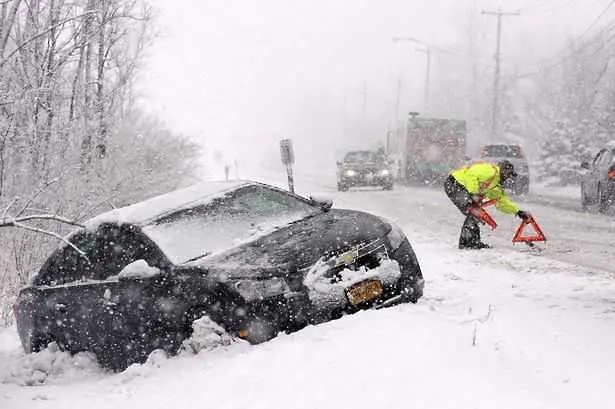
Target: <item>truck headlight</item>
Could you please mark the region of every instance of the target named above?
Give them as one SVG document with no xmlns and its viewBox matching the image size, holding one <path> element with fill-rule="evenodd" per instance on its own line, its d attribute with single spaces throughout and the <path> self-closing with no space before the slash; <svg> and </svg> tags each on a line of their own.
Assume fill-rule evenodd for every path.
<svg viewBox="0 0 615 409">
<path fill-rule="evenodd" d="M 241 280 L 234 285 L 241 296 L 248 301 L 260 300 L 290 292 L 290 290 L 286 282 L 281 278 L 273 278 L 269 279 L 256 281 L 257 280 Z"/>
<path fill-rule="evenodd" d="M 352 177 L 357 176 L 357 172 L 353 170 L 346 170 L 344 173 L 345 176 Z"/>
</svg>

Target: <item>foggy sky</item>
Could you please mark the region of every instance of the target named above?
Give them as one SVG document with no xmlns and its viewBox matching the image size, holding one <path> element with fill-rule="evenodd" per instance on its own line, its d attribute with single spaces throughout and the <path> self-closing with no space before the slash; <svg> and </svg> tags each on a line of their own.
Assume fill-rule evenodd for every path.
<svg viewBox="0 0 615 409">
<path fill-rule="evenodd" d="M 157 11 L 161 34 L 152 47 L 143 70 L 142 90 L 147 108 L 158 115 L 175 130 L 186 134 L 203 144 L 208 155 L 204 160 L 214 168 L 223 166 L 210 156 L 218 150 L 218 159 L 230 163 L 237 159 L 244 168 L 266 165 L 277 166 L 278 140 L 284 137 L 292 137 L 296 145 L 298 166 L 334 166 L 335 159 L 346 148 L 372 147 L 383 140 L 387 127 L 394 124 L 397 81 L 401 80 L 400 118 L 410 110 L 422 110 L 426 55 L 417 52 L 418 45 L 409 42 L 393 43 L 392 37 L 410 36 L 466 56 L 473 37 L 475 59 L 481 63 L 485 81 L 489 81 L 495 46 L 495 18 L 480 14 L 483 9 L 497 9 L 499 2 L 484 0 L 175 0 L 150 0 Z M 505 10 L 520 11 L 522 15 L 505 19 L 502 46 L 505 74 L 530 71 L 559 57 L 567 39 L 581 33 L 607 4 L 608 0 L 510 0 L 500 2 Z M 432 92 L 434 101 L 453 96 L 463 99 L 465 95 L 453 86 L 455 79 L 467 74 L 461 70 L 470 60 L 450 54 L 434 55 L 432 71 Z M 464 112 L 445 112 L 451 116 L 462 116 Z"/>
</svg>

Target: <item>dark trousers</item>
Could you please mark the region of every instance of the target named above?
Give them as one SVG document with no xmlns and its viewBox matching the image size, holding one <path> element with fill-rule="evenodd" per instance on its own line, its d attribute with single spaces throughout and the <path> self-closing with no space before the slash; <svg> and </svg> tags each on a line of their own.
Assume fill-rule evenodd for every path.
<svg viewBox="0 0 615 409">
<path fill-rule="evenodd" d="M 472 247 L 478 245 L 481 241 L 481 236 L 479 224 L 479 220 L 469 212 L 469 211 L 473 204 L 472 196 L 465 187 L 458 182 L 453 176 L 449 176 L 444 183 L 444 191 L 449 198 L 466 218 L 462 226 L 459 241 L 459 247 Z"/>
</svg>

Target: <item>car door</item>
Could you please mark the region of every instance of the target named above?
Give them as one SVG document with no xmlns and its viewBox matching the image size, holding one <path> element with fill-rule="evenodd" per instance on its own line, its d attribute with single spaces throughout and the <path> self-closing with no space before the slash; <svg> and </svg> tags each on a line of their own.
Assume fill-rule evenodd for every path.
<svg viewBox="0 0 615 409">
<path fill-rule="evenodd" d="M 82 232 L 71 239 L 80 252 L 68 245 L 43 268 L 47 271 L 37 279 L 36 285 L 44 295 L 44 305 L 50 306 L 41 311 L 41 321 L 55 340 L 62 343 L 65 348 L 71 351 L 90 350 L 97 354 L 99 359 L 104 359 L 104 351 L 111 345 L 126 346 L 142 331 L 148 329 L 139 323 L 156 321 L 147 319 L 149 314 L 159 312 L 153 306 L 156 301 L 156 295 L 168 293 L 167 289 L 160 292 L 159 285 L 143 276 L 133 275 L 123 280 L 121 274 L 126 266 L 140 259 L 151 265 L 164 265 L 164 259 L 157 247 L 140 233 L 136 227 L 128 225 L 103 224 L 95 231 Z M 123 339 L 121 345 L 117 343 L 116 339 Z M 113 350 L 109 357 L 119 352 Z"/>
</svg>

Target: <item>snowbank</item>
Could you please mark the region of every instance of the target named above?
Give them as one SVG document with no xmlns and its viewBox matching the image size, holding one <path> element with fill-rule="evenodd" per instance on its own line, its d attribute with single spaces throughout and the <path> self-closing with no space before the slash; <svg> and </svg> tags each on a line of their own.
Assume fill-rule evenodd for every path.
<svg viewBox="0 0 615 409">
<path fill-rule="evenodd" d="M 2 363 L 0 367 L 0 384 L 13 384 L 23 386 L 34 386 L 46 384 L 68 383 L 87 380 L 98 379 L 104 372 L 98 365 L 94 356 L 88 353 L 80 353 L 73 356 L 66 352 L 60 352 L 56 344 L 51 344 L 48 348 L 40 352 L 26 355 L 17 350 L 1 353 Z"/>
</svg>

